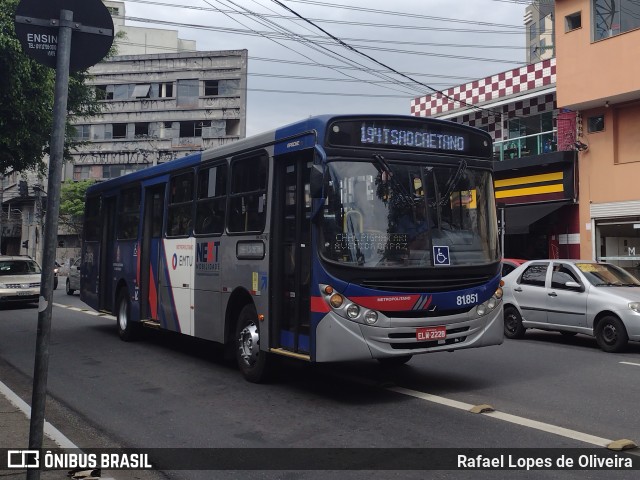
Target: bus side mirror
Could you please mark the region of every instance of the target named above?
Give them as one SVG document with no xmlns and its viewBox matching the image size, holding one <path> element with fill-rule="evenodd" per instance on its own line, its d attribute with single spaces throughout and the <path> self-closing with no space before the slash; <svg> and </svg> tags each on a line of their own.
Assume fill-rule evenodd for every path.
<svg viewBox="0 0 640 480">
<path fill-rule="evenodd" d="M 310 176 L 310 195 L 312 199 L 323 199 L 324 170 L 325 166 L 313 164 L 311 169 Z"/>
</svg>

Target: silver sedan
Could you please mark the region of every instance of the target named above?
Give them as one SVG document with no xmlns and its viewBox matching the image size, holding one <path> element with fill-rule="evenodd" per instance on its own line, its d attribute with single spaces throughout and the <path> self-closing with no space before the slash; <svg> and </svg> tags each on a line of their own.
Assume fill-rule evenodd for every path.
<svg viewBox="0 0 640 480">
<path fill-rule="evenodd" d="M 600 348 L 607 352 L 620 352 L 625 348 L 629 340 L 640 341 L 640 281 L 624 270 L 612 264 L 579 260 L 532 260 L 518 267 L 504 278 L 504 333 L 507 338 L 521 338 L 528 328 L 558 331 L 565 335 L 586 334 L 595 337 Z"/>
</svg>

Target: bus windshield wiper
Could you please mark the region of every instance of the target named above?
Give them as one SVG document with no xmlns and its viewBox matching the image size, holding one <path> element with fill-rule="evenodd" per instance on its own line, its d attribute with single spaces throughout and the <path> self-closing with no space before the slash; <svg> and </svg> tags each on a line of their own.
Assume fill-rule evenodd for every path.
<svg viewBox="0 0 640 480">
<path fill-rule="evenodd" d="M 379 167 L 382 173 L 386 173 L 388 180 L 391 185 L 393 193 L 397 195 L 401 203 L 408 207 L 413 207 L 413 198 L 400 182 L 396 179 L 386 159 L 380 154 L 374 154 L 372 157 Z"/>
</svg>

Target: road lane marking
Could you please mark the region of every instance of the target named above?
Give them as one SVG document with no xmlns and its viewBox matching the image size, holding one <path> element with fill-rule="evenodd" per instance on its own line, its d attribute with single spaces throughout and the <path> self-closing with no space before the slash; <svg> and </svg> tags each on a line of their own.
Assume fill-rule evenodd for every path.
<svg viewBox="0 0 640 480">
<path fill-rule="evenodd" d="M 485 411 L 478 414 L 489 416 L 503 421 L 561 436 L 598 446 L 606 447 L 613 442 L 613 440 L 588 434 L 574 430 L 502 412 L 494 411 Z M 383 386 L 384 389 L 405 395 L 410 396 L 434 403 L 466 411 L 470 411 L 477 405 L 474 405 L 439 396 L 395 386 Z M 101 315 L 115 319 L 115 317 L 98 312 L 87 310 L 79 310 L 82 312 L 92 315 Z M 61 304 L 53 304 L 61 307 L 76 310 L 76 307 L 69 306 Z M 620 363 L 640 366 L 638 363 L 626 362 L 620 362 Z"/>
<path fill-rule="evenodd" d="M 606 447 L 614 441 L 612 440 L 595 436 L 581 432 L 550 424 L 529 419 L 501 412 L 493 411 L 491 412 L 478 413 L 480 414 L 515 424 L 554 434 L 572 439 L 599 446 Z M 387 390 L 421 399 L 426 401 L 466 411 L 470 411 L 475 405 L 470 404 L 426 393 L 408 389 L 401 387 L 388 387 Z"/>
<path fill-rule="evenodd" d="M 640 363 L 637 363 L 631 362 L 622 361 L 620 362 L 619 363 L 623 364 L 636 366 L 640 366 Z"/>
<path fill-rule="evenodd" d="M 117 318 L 112 315 L 107 314 L 103 312 L 99 312 L 91 310 L 84 308 L 74 307 L 74 306 L 57 303 L 53 303 L 53 305 L 58 307 L 67 309 L 78 312 L 83 313 L 94 316 L 102 317 L 112 319 Z"/>
</svg>

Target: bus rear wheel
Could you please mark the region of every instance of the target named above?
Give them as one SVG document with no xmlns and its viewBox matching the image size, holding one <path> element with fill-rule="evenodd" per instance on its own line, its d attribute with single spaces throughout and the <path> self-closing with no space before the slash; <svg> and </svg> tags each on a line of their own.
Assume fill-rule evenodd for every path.
<svg viewBox="0 0 640 480">
<path fill-rule="evenodd" d="M 238 318 L 236 332 L 236 357 L 238 366 L 245 379 L 254 383 L 260 383 L 266 381 L 269 375 L 269 362 L 268 353 L 260 350 L 260 331 L 256 309 L 253 305 L 246 305 L 241 310 Z"/>
<path fill-rule="evenodd" d="M 118 334 L 121 340 L 126 341 L 134 341 L 137 337 L 139 325 L 131 321 L 131 308 L 129 296 L 126 291 L 122 291 L 118 296 L 116 316 Z"/>
</svg>

